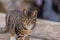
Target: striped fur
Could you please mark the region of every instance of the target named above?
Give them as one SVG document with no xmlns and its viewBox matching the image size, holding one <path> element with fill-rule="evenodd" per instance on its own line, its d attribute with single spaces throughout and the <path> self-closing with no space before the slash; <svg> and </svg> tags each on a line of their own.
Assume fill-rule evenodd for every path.
<svg viewBox="0 0 60 40">
<path fill-rule="evenodd" d="M 17 35 L 16 39 L 17 37 L 17 40 L 28 40 L 28 36 L 29 34 L 35 26 L 36 22 L 37 14 L 36 10 L 30 11 L 32 12 L 25 10 L 27 11 L 24 10 L 23 12 L 18 10 L 14 10 L 10 11 L 10 12 L 6 14 L 6 29 L 7 27 L 6 31 L 7 31 L 12 34 L 10 35 L 13 36 Z M 22 37 L 22 38 L 21 39 L 21 37 Z"/>
</svg>

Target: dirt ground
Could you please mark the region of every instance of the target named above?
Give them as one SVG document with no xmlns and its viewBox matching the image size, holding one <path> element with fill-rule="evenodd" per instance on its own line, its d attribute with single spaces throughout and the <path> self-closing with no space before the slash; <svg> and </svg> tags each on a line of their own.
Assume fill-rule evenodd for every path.
<svg viewBox="0 0 60 40">
<path fill-rule="evenodd" d="M 32 32 L 31 34 L 30 32 L 29 40 L 60 40 L 60 23 L 56 22 L 49 21 L 47 20 L 37 19 L 36 25 L 33 31 Z M 6 27 L 5 26 L 5 14 L 1 14 L 0 12 L 0 28 Z M 10 38 L 9 33 L 4 33 L 6 34 L 0 34 L 0 40 L 9 40 Z"/>
</svg>

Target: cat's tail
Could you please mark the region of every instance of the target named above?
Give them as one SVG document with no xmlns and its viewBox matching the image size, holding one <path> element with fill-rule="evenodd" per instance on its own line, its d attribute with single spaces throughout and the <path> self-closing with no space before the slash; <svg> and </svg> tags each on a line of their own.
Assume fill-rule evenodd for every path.
<svg viewBox="0 0 60 40">
<path fill-rule="evenodd" d="M 6 27 L 2 27 L 4 28 L 0 28 L 0 34 L 3 33 L 7 33 L 8 31 Z"/>
</svg>

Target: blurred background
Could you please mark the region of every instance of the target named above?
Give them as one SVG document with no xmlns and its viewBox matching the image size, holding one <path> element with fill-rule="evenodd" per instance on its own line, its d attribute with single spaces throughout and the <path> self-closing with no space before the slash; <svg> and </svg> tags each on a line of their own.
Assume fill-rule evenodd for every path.
<svg viewBox="0 0 60 40">
<path fill-rule="evenodd" d="M 38 11 L 37 18 L 42 19 L 46 19 L 47 20 L 60 22 L 60 0 L 0 0 L 0 12 L 5 13 L 11 10 L 12 9 L 16 8 L 20 10 L 21 10 L 26 7 L 27 8 L 33 5 L 33 8 L 34 6 L 37 10 L 38 8 Z M 27 5 L 28 5 L 28 6 L 27 7 Z"/>
</svg>

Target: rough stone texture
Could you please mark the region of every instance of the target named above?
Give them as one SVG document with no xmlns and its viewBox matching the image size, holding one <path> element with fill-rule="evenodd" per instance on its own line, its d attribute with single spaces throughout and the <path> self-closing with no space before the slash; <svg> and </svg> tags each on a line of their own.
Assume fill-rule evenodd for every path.
<svg viewBox="0 0 60 40">
<path fill-rule="evenodd" d="M 56 22 L 47 21 L 47 20 L 41 20 L 41 19 L 40 20 L 39 19 L 37 20 L 37 24 L 34 30 L 33 30 L 33 32 L 31 33 L 31 38 L 34 38 L 30 40 L 40 40 L 41 39 L 41 40 L 60 40 L 60 23 Z M 34 39 L 35 38 L 35 39 Z"/>
<path fill-rule="evenodd" d="M 60 23 L 58 22 L 54 22 L 46 20 L 37 19 L 36 26 L 32 32 L 29 37 L 30 40 L 60 40 Z M 4 22 L 5 18 L 5 14 L 0 14 L 0 27 L 5 27 L 5 20 Z M 9 40 L 9 36 L 10 37 L 8 33 L 4 33 L 6 34 L 0 34 L 0 40 Z"/>
<path fill-rule="evenodd" d="M 0 28 L 1 28 L 5 27 L 5 14 L 0 13 Z M 6 34 L 0 34 L 0 40 L 9 40 L 10 37 L 8 33 L 4 33 Z"/>
<path fill-rule="evenodd" d="M 5 27 L 5 14 L 1 13 L 0 14 L 0 28 Z"/>
<path fill-rule="evenodd" d="M 10 38 L 9 34 L 7 33 L 5 34 L 0 34 L 0 40 L 9 40 Z"/>
</svg>

